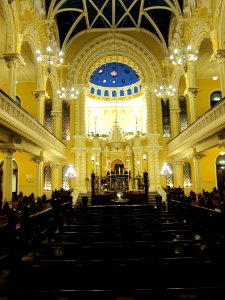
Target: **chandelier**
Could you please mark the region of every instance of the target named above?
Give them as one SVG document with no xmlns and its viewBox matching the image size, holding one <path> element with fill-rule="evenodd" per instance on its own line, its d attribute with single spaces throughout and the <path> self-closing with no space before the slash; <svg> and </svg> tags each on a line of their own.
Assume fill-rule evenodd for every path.
<svg viewBox="0 0 225 300">
<path fill-rule="evenodd" d="M 73 87 L 69 88 L 69 87 L 66 88 L 62 87 L 61 89 L 57 91 L 58 94 L 60 98 L 61 98 L 67 101 L 73 100 L 77 98 L 79 94 L 79 91 L 77 90 Z"/>
<path fill-rule="evenodd" d="M 186 48 L 183 42 L 182 44 L 182 46 L 180 49 L 176 48 L 174 49 L 172 54 L 169 57 L 173 65 L 183 65 L 185 69 L 186 72 L 187 70 L 187 66 L 188 62 L 193 62 L 197 60 L 198 58 L 198 54 L 197 52 L 192 50 L 192 46 L 190 45 L 189 44 Z"/>
<path fill-rule="evenodd" d="M 53 31 L 51 27 L 49 30 L 49 43 L 47 47 L 45 52 L 43 54 L 38 48 L 36 51 L 37 57 L 37 61 L 47 68 L 48 73 L 50 74 L 53 68 L 56 68 L 63 64 L 63 53 L 59 48 L 57 45 L 53 35 Z"/>
<path fill-rule="evenodd" d="M 171 96 L 173 96 L 176 90 L 175 86 L 174 88 L 170 83 L 170 85 L 166 85 L 164 82 L 162 85 L 160 85 L 159 89 L 155 89 L 154 92 L 158 98 L 160 98 L 164 100 L 166 100 Z"/>
</svg>

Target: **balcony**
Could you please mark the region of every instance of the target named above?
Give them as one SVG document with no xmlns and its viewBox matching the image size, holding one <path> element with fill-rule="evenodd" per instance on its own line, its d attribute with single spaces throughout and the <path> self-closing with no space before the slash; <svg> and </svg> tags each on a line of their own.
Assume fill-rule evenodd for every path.
<svg viewBox="0 0 225 300">
<path fill-rule="evenodd" d="M 223 100 L 216 105 L 205 113 L 194 122 L 186 129 L 169 142 L 167 144 L 168 156 L 176 158 L 176 160 L 180 159 L 184 159 L 193 154 L 194 149 L 198 152 L 202 152 L 211 148 L 224 146 L 225 134 L 225 97 Z"/>
<path fill-rule="evenodd" d="M 44 154 L 44 158 L 54 162 L 66 158 L 66 146 L 33 117 L 21 107 L 16 104 L 12 99 L 1 90 L 0 91 L 0 139 L 1 143 L 14 143 L 17 150 L 29 152 L 32 155 L 40 155 L 41 150 Z"/>
</svg>

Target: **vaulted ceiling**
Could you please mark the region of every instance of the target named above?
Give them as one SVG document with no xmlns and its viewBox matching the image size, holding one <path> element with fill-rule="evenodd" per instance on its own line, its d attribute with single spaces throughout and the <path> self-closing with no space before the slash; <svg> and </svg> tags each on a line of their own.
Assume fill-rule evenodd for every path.
<svg viewBox="0 0 225 300">
<path fill-rule="evenodd" d="M 47 18 L 50 20 L 56 19 L 58 24 L 61 47 L 64 47 L 73 37 L 82 32 L 92 30 L 92 31 L 101 29 L 106 30 L 114 29 L 121 30 L 145 29 L 156 37 L 164 47 L 168 45 L 168 34 L 171 17 L 175 16 L 177 18 L 182 15 L 182 6 L 183 0 L 46 0 L 46 6 Z"/>
</svg>

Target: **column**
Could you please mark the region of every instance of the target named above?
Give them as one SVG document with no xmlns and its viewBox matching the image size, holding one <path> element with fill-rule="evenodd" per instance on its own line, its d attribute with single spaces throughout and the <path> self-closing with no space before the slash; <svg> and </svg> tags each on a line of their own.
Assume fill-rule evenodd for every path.
<svg viewBox="0 0 225 300">
<path fill-rule="evenodd" d="M 12 186 L 13 166 L 13 153 L 16 152 L 16 149 L 14 145 L 12 144 L 0 144 L 0 149 L 3 154 L 4 159 L 3 168 L 3 179 L 2 198 L 2 206 L 7 200 L 9 204 L 12 204 Z"/>
<path fill-rule="evenodd" d="M 52 118 L 52 125 L 53 133 L 59 140 L 60 138 L 60 119 L 62 115 L 62 112 L 60 111 L 53 111 L 51 112 Z"/>
<path fill-rule="evenodd" d="M 220 82 L 222 97 L 225 97 L 225 79 L 224 81 L 225 75 L 225 50 L 223 49 L 218 49 L 213 53 L 212 58 L 213 59 L 217 60 L 217 61 L 219 65 L 219 72 Z"/>
<path fill-rule="evenodd" d="M 52 116 L 52 132 L 59 140 L 60 138 L 60 134 L 61 130 L 60 129 L 62 112 L 62 108 L 60 106 L 61 101 L 59 97 L 58 93 L 55 92 L 53 95 L 52 108 L 51 114 Z"/>
<path fill-rule="evenodd" d="M 181 161 L 176 161 L 174 164 L 174 186 L 177 187 L 183 187 L 183 162 Z"/>
<path fill-rule="evenodd" d="M 18 64 L 23 62 L 22 57 L 17 53 L 6 53 L 2 55 L 5 60 L 8 68 L 8 94 L 15 102 L 16 98 L 16 86 L 17 70 Z"/>
<path fill-rule="evenodd" d="M 190 120 L 192 124 L 196 119 L 196 98 L 198 93 L 200 89 L 195 87 L 190 87 L 187 89 L 188 97 L 189 95 L 190 111 Z"/>
<path fill-rule="evenodd" d="M 80 106 L 80 130 L 79 134 L 84 135 L 86 134 L 86 122 L 85 109 L 86 93 L 86 86 L 82 86 L 80 96 L 79 94 Z"/>
<path fill-rule="evenodd" d="M 38 103 L 38 120 L 43 126 L 44 122 L 44 100 L 46 96 L 46 91 L 42 90 L 39 91 L 37 90 L 33 92 L 33 94 L 35 97 Z"/>
<path fill-rule="evenodd" d="M 36 197 L 41 197 L 43 193 L 43 162 L 44 160 L 43 155 L 41 152 L 40 156 L 36 156 L 31 159 L 36 163 L 36 176 L 37 186 Z"/>
<path fill-rule="evenodd" d="M 60 181 L 59 174 L 59 165 L 61 164 L 57 163 L 51 163 L 52 177 L 52 191 L 56 190 L 54 189 L 59 190 L 61 188 L 61 184 L 59 184 L 59 179 Z"/>
<path fill-rule="evenodd" d="M 172 137 L 174 137 L 178 135 L 180 131 L 180 108 L 175 106 L 173 107 L 171 107 L 170 111 L 171 121 L 171 125 Z"/>
<path fill-rule="evenodd" d="M 195 185 L 195 193 L 197 194 L 201 193 L 200 186 L 200 159 L 201 159 L 206 156 L 205 155 L 201 153 L 197 153 L 195 149 L 194 148 L 194 152 L 192 156 L 194 165 L 195 179 L 196 184 Z"/>
</svg>

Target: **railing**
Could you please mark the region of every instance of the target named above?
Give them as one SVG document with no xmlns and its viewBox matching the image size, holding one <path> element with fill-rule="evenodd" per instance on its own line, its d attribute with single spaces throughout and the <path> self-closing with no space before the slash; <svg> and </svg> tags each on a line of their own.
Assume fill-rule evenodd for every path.
<svg viewBox="0 0 225 300">
<path fill-rule="evenodd" d="M 225 117 L 224 119 L 225 111 L 225 99 L 224 99 L 216 105 L 205 113 L 194 122 L 186 129 L 173 139 L 167 143 L 168 150 L 168 154 L 171 155 L 177 150 L 178 146 L 180 152 L 182 148 L 187 148 L 187 145 L 192 145 L 218 132 L 224 128 L 225 124 Z"/>
<path fill-rule="evenodd" d="M 54 153 L 56 148 L 58 153 L 60 153 L 60 156 L 64 158 L 66 154 L 66 146 L 50 132 L 40 123 L 25 110 L 21 107 L 16 104 L 10 97 L 1 90 L 0 91 L 0 118 L 1 124 L 11 130 L 16 132 L 20 131 L 20 136 L 24 137 L 33 142 L 34 140 L 36 144 L 41 146 L 49 151 L 52 150 Z M 29 128 L 29 130 L 26 129 Z"/>
</svg>

